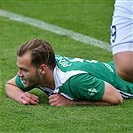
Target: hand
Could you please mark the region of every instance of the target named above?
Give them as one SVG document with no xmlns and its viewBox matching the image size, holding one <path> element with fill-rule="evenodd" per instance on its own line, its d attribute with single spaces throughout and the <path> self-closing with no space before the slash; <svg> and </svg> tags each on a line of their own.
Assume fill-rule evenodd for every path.
<svg viewBox="0 0 133 133">
<path fill-rule="evenodd" d="M 71 105 L 71 103 L 72 101 L 67 98 L 66 98 L 60 94 L 54 94 L 50 96 L 49 97 L 49 102 L 51 106 L 64 106 Z"/>
<path fill-rule="evenodd" d="M 26 105 L 31 104 L 35 105 L 39 103 L 38 96 L 33 95 L 35 94 L 30 94 L 29 92 L 25 92 L 24 94 L 23 92 L 23 96 L 22 94 L 20 98 L 20 103 Z"/>
</svg>

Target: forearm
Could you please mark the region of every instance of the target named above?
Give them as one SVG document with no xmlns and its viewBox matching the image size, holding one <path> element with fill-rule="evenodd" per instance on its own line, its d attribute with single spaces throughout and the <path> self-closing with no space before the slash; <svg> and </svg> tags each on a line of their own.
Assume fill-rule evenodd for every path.
<svg viewBox="0 0 133 133">
<path fill-rule="evenodd" d="M 5 87 L 5 91 L 7 96 L 10 98 L 11 98 L 19 102 L 20 102 L 20 100 L 21 96 L 24 92 L 16 86 L 15 86 L 11 84 L 7 83 Z"/>
<path fill-rule="evenodd" d="M 30 92 L 25 92 L 20 89 L 16 84 L 15 81 L 15 76 L 14 78 L 10 80 L 6 83 L 5 90 L 6 94 L 8 97 L 13 99 L 19 102 L 20 103 L 25 105 L 30 104 L 34 104 L 35 105 L 39 103 L 39 97 L 33 94 L 28 93 Z"/>
<path fill-rule="evenodd" d="M 34 105 L 39 104 L 39 97 L 33 94 L 31 94 L 28 92 L 24 92 L 19 88 L 18 87 L 11 84 L 8 84 L 7 82 L 5 89 L 6 91 L 6 95 L 11 98 L 17 101 L 22 104 L 27 105 L 31 104 Z"/>
<path fill-rule="evenodd" d="M 77 101 L 71 100 L 65 97 L 60 94 L 54 94 L 49 97 L 49 102 L 51 106 L 67 106 L 82 105 L 107 105 L 105 106 L 109 105 L 107 106 L 112 105 L 112 104 L 106 102 L 100 101 Z"/>
<path fill-rule="evenodd" d="M 70 105 L 89 105 L 96 106 L 100 105 L 105 106 L 110 106 L 111 104 L 106 102 L 98 101 L 70 101 Z"/>
</svg>

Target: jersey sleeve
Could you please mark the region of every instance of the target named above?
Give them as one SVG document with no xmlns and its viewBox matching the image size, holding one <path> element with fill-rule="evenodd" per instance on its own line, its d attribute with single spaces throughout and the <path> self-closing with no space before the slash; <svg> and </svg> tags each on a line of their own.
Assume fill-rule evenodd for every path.
<svg viewBox="0 0 133 133">
<path fill-rule="evenodd" d="M 75 100 L 82 100 L 93 101 L 97 101 L 102 100 L 103 94 L 104 94 L 105 84 L 104 86 L 104 81 L 93 76 L 88 73 L 85 74 L 79 74 L 72 77 L 59 88 L 59 93 L 64 93 L 70 97 L 71 97 Z"/>
<path fill-rule="evenodd" d="M 16 76 L 15 81 L 16 85 L 22 90 L 23 90 L 24 92 L 29 91 L 32 89 L 25 88 L 21 79 L 21 78 L 22 77 Z"/>
</svg>

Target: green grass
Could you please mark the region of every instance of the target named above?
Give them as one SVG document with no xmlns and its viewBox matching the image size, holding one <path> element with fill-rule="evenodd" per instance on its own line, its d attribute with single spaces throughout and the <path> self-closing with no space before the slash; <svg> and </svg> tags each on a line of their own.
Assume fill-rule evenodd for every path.
<svg viewBox="0 0 133 133">
<path fill-rule="evenodd" d="M 112 61 L 112 53 L 106 50 L 79 42 L 69 38 L 70 37 L 58 35 L 47 31 L 39 29 L 30 25 L 18 22 L 1 17 L 0 32 L 0 93 L 0 132 L 5 133 L 36 133 L 34 132 L 43 133 L 82 133 L 94 132 L 101 133 L 133 133 L 133 111 L 132 100 L 124 100 L 124 104 L 117 106 L 104 107 L 102 106 L 84 106 L 62 107 L 53 107 L 49 106 L 48 99 L 47 95 L 40 91 L 36 89 L 30 92 L 39 96 L 40 104 L 36 106 L 29 105 L 27 106 L 21 105 L 17 102 L 13 100 L 6 97 L 4 89 L 5 83 L 11 78 L 16 75 L 17 71 L 16 62 L 16 52 L 19 46 L 26 41 L 35 38 L 41 38 L 46 40 L 50 42 L 54 48 L 56 53 L 61 54 L 67 56 L 79 57 L 89 59 L 94 59 L 100 61 Z M 94 1 L 90 0 L 86 2 L 82 0 L 78 0 L 78 2 L 72 1 L 66 1 L 62 2 L 58 0 L 49 2 L 41 1 L 37 2 L 20 0 L 15 1 L 7 0 L 1 0 L 1 8 L 5 10 L 47 22 L 70 30 L 99 39 L 103 41 L 109 42 L 110 34 L 110 27 L 113 10 L 113 1 L 97 0 Z"/>
</svg>

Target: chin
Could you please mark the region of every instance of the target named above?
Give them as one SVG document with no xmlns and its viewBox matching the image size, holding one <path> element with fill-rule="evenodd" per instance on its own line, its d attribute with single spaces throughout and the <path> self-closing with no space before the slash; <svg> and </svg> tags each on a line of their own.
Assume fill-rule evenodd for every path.
<svg viewBox="0 0 133 133">
<path fill-rule="evenodd" d="M 27 85 L 23 85 L 25 86 L 23 87 L 28 89 L 30 87 Z"/>
<path fill-rule="evenodd" d="M 24 87 L 28 89 L 32 89 L 36 87 L 36 85 L 24 85 Z"/>
</svg>

